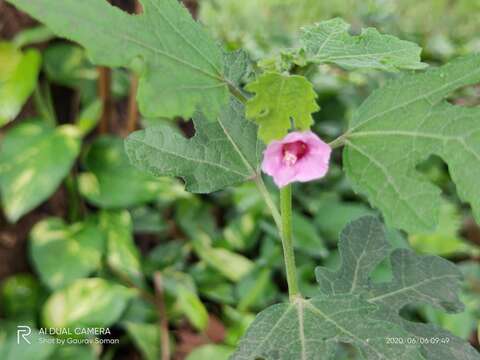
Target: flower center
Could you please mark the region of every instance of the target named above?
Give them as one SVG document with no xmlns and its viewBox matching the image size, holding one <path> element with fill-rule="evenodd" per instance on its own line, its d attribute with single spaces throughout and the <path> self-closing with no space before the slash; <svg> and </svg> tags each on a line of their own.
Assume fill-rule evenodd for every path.
<svg viewBox="0 0 480 360">
<path fill-rule="evenodd" d="M 295 141 L 297 142 L 288 143 L 283 146 L 283 162 L 288 166 L 292 166 L 296 164 L 299 160 L 305 156 L 308 151 L 308 147 L 304 142 L 300 141 Z"/>
</svg>

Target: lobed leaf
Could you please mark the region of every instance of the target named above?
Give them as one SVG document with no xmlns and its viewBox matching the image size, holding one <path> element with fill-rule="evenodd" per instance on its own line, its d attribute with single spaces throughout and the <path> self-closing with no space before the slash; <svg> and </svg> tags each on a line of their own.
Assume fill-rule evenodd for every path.
<svg viewBox="0 0 480 360">
<path fill-rule="evenodd" d="M 417 44 L 399 39 L 393 36 L 380 34 L 375 28 L 363 29 L 360 35 L 352 36 L 349 32 L 350 25 L 338 17 L 330 20 L 321 22 L 311 26 L 303 28 L 300 40 L 307 60 L 316 63 L 328 63 L 335 64 L 348 69 L 369 68 L 391 71 L 396 71 L 400 69 L 421 69 L 428 66 L 420 61 L 421 48 Z"/>
<path fill-rule="evenodd" d="M 438 219 L 438 210 L 441 205 L 440 190 L 425 179 L 416 170 L 416 166 L 432 155 L 438 155 L 448 164 L 451 177 L 456 186 L 461 199 L 471 204 L 476 219 L 480 222 L 480 189 L 477 185 L 480 173 L 480 110 L 476 108 L 467 108 L 452 105 L 441 100 L 457 88 L 480 82 L 480 55 L 473 55 L 460 58 L 442 67 L 419 74 L 408 75 L 392 81 L 369 96 L 355 114 L 345 135 L 344 168 L 356 191 L 366 194 L 371 203 L 382 211 L 389 225 L 411 232 L 422 232 L 432 230 Z"/>
<path fill-rule="evenodd" d="M 287 304 L 277 304 L 260 313 L 245 335 L 232 359 L 292 360 L 333 359 L 338 343 L 349 343 L 358 349 L 363 359 L 427 359 L 478 360 L 480 356 L 469 344 L 445 331 L 436 329 L 430 325 L 411 322 L 402 318 L 398 313 L 403 306 L 422 303 L 438 307 L 450 312 L 462 310 L 457 295 L 461 274 L 455 266 L 442 258 L 431 256 L 420 256 L 409 250 L 403 249 L 394 250 L 391 256 L 393 279 L 390 283 L 373 284 L 368 275 L 390 254 L 390 244 L 386 241 L 384 231 L 378 219 L 367 216 L 349 224 L 341 234 L 339 246 L 342 261 L 339 269 L 335 271 L 317 267 L 316 274 L 320 287 L 320 294 L 310 299 L 298 298 Z"/>
<path fill-rule="evenodd" d="M 312 113 L 318 111 L 319 107 L 316 102 L 316 94 L 311 83 L 305 77 L 296 75 L 285 75 L 274 72 L 269 72 L 263 74 L 254 81 L 246 86 L 246 90 L 255 93 L 255 97 L 248 100 L 246 107 L 246 117 L 256 122 L 259 127 L 259 136 L 265 143 L 284 137 L 292 127 L 292 119 L 294 127 L 298 130 L 309 130 L 313 122 Z"/>
<path fill-rule="evenodd" d="M 237 100 L 232 99 L 229 107 L 225 108 L 214 123 L 209 123 L 204 117 L 199 115 L 194 118 L 196 133 L 193 138 L 187 139 L 171 128 L 162 124 L 132 133 L 127 139 L 125 144 L 127 154 L 132 164 L 157 176 L 172 176 L 184 178 L 187 191 L 198 193 L 208 193 L 255 178 L 258 174 L 258 168 L 261 156 L 262 146 L 257 139 L 257 127 L 245 119 L 243 107 Z"/>
<path fill-rule="evenodd" d="M 50 27 L 56 34 L 79 43 L 86 48 L 91 59 L 95 64 L 113 67 L 124 67 L 141 69 L 138 97 L 141 112 L 148 117 L 172 117 L 177 116 L 190 117 L 198 108 L 210 118 L 215 116 L 228 101 L 228 85 L 224 75 L 222 51 L 199 24 L 193 21 L 187 10 L 176 0 L 142 0 L 143 10 L 142 15 L 130 15 L 111 5 L 106 0 L 62 0 L 8 0 L 14 5 Z"/>
</svg>

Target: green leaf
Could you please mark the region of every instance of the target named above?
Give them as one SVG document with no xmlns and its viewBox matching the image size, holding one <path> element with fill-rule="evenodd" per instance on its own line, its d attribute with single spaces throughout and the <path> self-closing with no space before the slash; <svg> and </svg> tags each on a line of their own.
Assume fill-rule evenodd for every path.
<svg viewBox="0 0 480 360">
<path fill-rule="evenodd" d="M 91 278 L 78 280 L 67 287 L 52 294 L 45 303 L 43 310 L 43 322 L 46 327 L 59 328 L 77 328 L 82 327 L 87 328 L 92 327 L 105 328 L 115 323 L 119 318 L 125 309 L 130 299 L 135 295 L 134 291 L 123 286 L 115 284 L 99 278 Z"/>
<path fill-rule="evenodd" d="M 333 359 L 338 343 L 349 343 L 358 349 L 364 358 L 369 360 L 382 359 L 479 359 L 478 354 L 473 347 L 448 333 L 434 328 L 430 325 L 409 322 L 400 316 L 398 311 L 406 305 L 427 304 L 449 311 L 458 311 L 463 308 L 456 294 L 462 276 L 455 266 L 442 258 L 431 256 L 420 256 L 411 251 L 403 249 L 394 250 L 390 256 L 393 272 L 393 280 L 388 283 L 372 283 L 369 275 L 391 251 L 380 222 L 374 217 L 364 217 L 352 223 L 343 231 L 339 244 L 342 261 L 341 267 L 336 271 L 318 267 L 316 273 L 320 286 L 320 294 L 308 300 L 299 297 L 290 303 L 277 304 L 261 312 L 247 332 L 232 359 L 261 359 L 265 360 L 318 359 L 321 353 L 323 359 Z M 422 340 L 433 336 L 446 339 L 445 343 L 439 342 L 431 344 Z M 389 344 L 388 338 L 403 339 Z"/>
<path fill-rule="evenodd" d="M 86 135 L 95 128 L 99 121 L 101 116 L 102 110 L 102 103 L 98 98 L 92 102 L 84 107 L 81 111 L 78 117 L 75 121 L 76 125 L 81 133 L 85 136 Z"/>
<path fill-rule="evenodd" d="M 0 42 L 0 127 L 14 119 L 19 113 L 22 107 L 35 89 L 41 65 L 41 54 L 36 50 L 32 49 L 22 52 L 12 44 L 4 42 Z"/>
<path fill-rule="evenodd" d="M 159 326 L 156 324 L 149 324 L 129 322 L 124 322 L 125 329 L 137 348 L 140 350 L 143 355 L 145 360 L 155 360 L 159 359 L 160 349 L 160 341 Z"/>
<path fill-rule="evenodd" d="M 219 190 L 231 185 L 240 183 L 258 176 L 258 168 L 261 156 L 262 146 L 257 140 L 256 134 L 257 130 L 255 125 L 244 120 L 243 107 L 238 101 L 232 99 L 230 106 L 224 109 L 215 123 L 210 123 L 202 116 L 197 116 L 194 120 L 196 127 L 196 134 L 192 139 L 187 139 L 177 133 L 167 126 L 160 124 L 132 134 L 126 140 L 126 151 L 132 164 L 157 176 L 171 176 L 182 177 L 186 183 L 186 189 L 191 192 L 200 193 L 207 193 Z"/>
<path fill-rule="evenodd" d="M 225 71 L 225 78 L 230 82 L 231 86 L 234 86 L 238 92 L 242 93 L 241 87 L 241 83 L 244 77 L 247 73 L 250 65 L 250 60 L 247 53 L 241 49 L 236 51 L 224 53 Z"/>
<path fill-rule="evenodd" d="M 232 360 L 254 359 L 271 360 L 284 360 L 297 359 L 308 360 L 318 359 L 321 353 L 323 359 L 333 359 L 332 355 L 335 349 L 337 339 L 350 343 L 361 349 L 365 358 L 370 360 L 381 359 L 423 359 L 415 347 L 410 345 L 397 345 L 389 346 L 385 345 L 385 338 L 378 334 L 383 334 L 387 337 L 406 337 L 406 332 L 394 324 L 375 320 L 372 316 L 375 306 L 352 295 L 336 295 L 332 296 L 319 296 L 310 300 L 298 298 L 295 302 L 290 304 L 284 303 L 271 306 L 259 314 L 240 343 L 238 350 L 233 356 Z"/>
<path fill-rule="evenodd" d="M 49 218 L 36 224 L 33 228 L 30 234 L 30 255 L 36 270 L 42 280 L 49 288 L 54 289 L 62 288 L 77 279 L 87 276 L 100 267 L 101 263 L 101 258 L 104 251 L 104 238 L 102 234 L 92 222 L 81 222 L 70 225 L 66 225 L 62 219 L 58 218 Z M 61 254 L 61 256 L 52 256 L 52 254 Z"/>
<path fill-rule="evenodd" d="M 2 310 L 3 314 L 10 318 L 18 318 L 25 317 L 28 319 L 35 319 L 37 307 L 39 305 L 42 293 L 39 282 L 31 274 L 17 274 L 8 278 L 2 282 L 0 295 Z"/>
<path fill-rule="evenodd" d="M 342 229 L 350 222 L 362 216 L 369 215 L 373 215 L 373 211 L 363 204 L 358 202 L 344 202 L 339 199 L 338 196 L 328 196 L 317 197 L 311 207 L 312 207 L 311 212 L 315 214 L 314 219 L 317 228 L 331 240 L 335 239 L 335 244 Z"/>
<path fill-rule="evenodd" d="M 315 100 L 317 96 L 312 85 L 305 77 L 296 75 L 285 75 L 273 72 L 263 74 L 254 81 L 246 86 L 247 90 L 256 94 L 255 97 L 248 100 L 246 108 L 246 117 L 256 122 L 259 127 L 259 137 L 266 143 L 284 137 L 292 126 L 292 119 L 295 128 L 298 130 L 308 130 L 313 123 L 312 113 L 318 111 L 319 107 Z"/>
<path fill-rule="evenodd" d="M 48 337 L 40 334 L 38 330 L 33 327 L 32 324 L 20 324 L 12 322 L 7 322 L 3 320 L 0 323 L 0 358 L 3 360 L 29 360 L 33 359 L 38 360 L 46 360 L 50 359 L 55 350 L 55 345 L 47 342 L 40 341 Z M 17 336 L 17 325 L 30 326 L 31 328 L 31 334 L 27 336 L 31 344 L 27 344 L 22 338 L 20 343 L 18 343 Z"/>
<path fill-rule="evenodd" d="M 231 346 L 222 345 L 206 344 L 208 345 L 203 345 L 195 349 L 187 356 L 186 360 L 209 360 L 213 359 L 218 360 L 228 360 L 231 354 L 232 354 L 234 350 Z"/>
<path fill-rule="evenodd" d="M 443 200 L 439 212 L 439 221 L 434 231 L 430 232 L 410 234 L 409 237 L 409 241 L 412 247 L 418 252 L 442 256 L 446 256 L 473 251 L 473 246 L 470 246 L 465 240 L 460 237 L 461 223 L 462 220 L 459 212 L 455 205 Z"/>
<path fill-rule="evenodd" d="M 39 121 L 22 122 L 8 131 L 1 143 L 0 160 L 0 189 L 4 211 L 9 221 L 14 222 L 48 198 L 57 188 L 70 169 L 80 150 L 80 140 L 78 130 L 72 126 L 66 125 L 55 128 L 51 128 Z"/>
<path fill-rule="evenodd" d="M 13 42 L 16 47 L 20 48 L 26 46 L 45 42 L 49 41 L 55 37 L 51 30 L 44 26 L 36 26 L 38 27 L 29 28 L 22 30 L 14 36 Z"/>
<path fill-rule="evenodd" d="M 382 211 L 389 225 L 413 233 L 433 230 L 438 218 L 438 210 L 441 204 L 440 189 L 425 180 L 416 170 L 416 166 L 433 154 L 439 156 L 448 164 L 450 173 L 461 199 L 470 203 L 476 218 L 480 222 L 480 188 L 477 183 L 480 175 L 480 109 L 455 106 L 441 100 L 457 88 L 480 82 L 480 55 L 472 55 L 460 58 L 442 67 L 417 75 L 408 75 L 392 81 L 372 94 L 355 113 L 351 122 L 350 128 L 345 135 L 344 167 L 356 190 L 367 195 L 371 203 Z"/>
<path fill-rule="evenodd" d="M 222 248 L 216 248 L 212 247 L 210 239 L 207 234 L 199 231 L 196 238 L 193 241 L 193 247 L 197 255 L 211 267 L 218 271 L 228 279 L 234 282 L 238 282 L 241 278 L 253 269 L 254 265 L 249 259 L 241 255 Z"/>
<path fill-rule="evenodd" d="M 79 189 L 82 195 L 86 197 L 88 201 L 99 207 L 108 208 L 119 208 L 136 206 L 154 200 L 163 186 L 162 183 L 146 172 L 138 170 L 130 164 L 124 148 L 123 139 L 110 136 L 104 136 L 96 139 L 87 151 L 83 163 L 87 171 L 79 175 Z"/>
<path fill-rule="evenodd" d="M 187 317 L 191 324 L 199 331 L 204 331 L 208 325 L 208 312 L 204 305 L 198 297 L 196 288 L 192 278 L 187 274 L 174 271 L 168 270 L 161 273 L 162 284 L 167 294 L 173 298 L 174 304 L 178 311 Z"/>
<path fill-rule="evenodd" d="M 369 28 L 362 30 L 361 35 L 351 36 L 349 32 L 350 25 L 340 18 L 335 18 L 302 29 L 301 41 L 307 60 L 317 63 L 333 63 L 348 69 L 363 68 L 369 68 L 393 71 L 400 69 L 419 69 L 426 68 L 426 64 L 420 62 L 421 49 L 417 44 L 399 39 L 393 36 L 380 34 L 375 28 Z"/>
<path fill-rule="evenodd" d="M 107 252 L 106 257 L 109 267 L 117 274 L 128 279 L 139 286 L 143 286 L 144 282 L 139 251 L 135 245 L 132 232 L 133 228 L 131 217 L 127 210 L 119 211 L 102 211 L 99 216 L 99 225 L 106 238 L 107 244 Z"/>
<path fill-rule="evenodd" d="M 90 63 L 83 48 L 71 43 L 65 43 L 61 42 L 52 44 L 45 50 L 43 67 L 48 79 L 52 82 L 71 88 L 79 88 L 86 87 L 90 81 L 95 88 L 95 83 L 98 77 L 97 69 Z"/>
<path fill-rule="evenodd" d="M 210 118 L 214 117 L 227 102 L 228 96 L 228 87 L 223 74 L 223 55 L 221 50 L 200 25 L 193 21 L 187 10 L 176 0 L 142 0 L 143 15 L 130 15 L 109 4 L 103 0 L 66 0 L 59 3 L 57 0 L 8 0 L 14 5 L 47 25 L 58 35 L 77 42 L 86 48 L 91 59 L 95 64 L 113 67 L 141 68 L 141 75 L 138 96 L 141 112 L 148 117 L 172 117 L 177 116 L 190 117 L 198 108 Z"/>
<path fill-rule="evenodd" d="M 76 345 L 64 345 L 58 346 L 57 344 L 56 350 L 52 358 L 56 360 L 94 360 L 98 359 L 94 348 L 90 346 Z"/>
<path fill-rule="evenodd" d="M 62 42 L 53 42 L 44 52 L 43 70 L 51 82 L 67 87 L 79 92 L 81 105 L 87 107 L 98 101 L 97 86 L 99 75 L 97 68 L 88 58 L 85 50 L 81 47 L 72 43 Z M 125 97 L 129 91 L 129 74 L 124 68 L 112 69 L 111 80 L 111 92 L 114 99 Z"/>
<path fill-rule="evenodd" d="M 238 299 L 238 304 L 237 309 L 242 312 L 252 309 L 261 309 L 272 303 L 278 293 L 277 288 L 272 278 L 272 271 L 269 267 L 261 266 L 257 266 L 249 273 L 243 277 L 237 285 L 236 292 Z"/>
</svg>

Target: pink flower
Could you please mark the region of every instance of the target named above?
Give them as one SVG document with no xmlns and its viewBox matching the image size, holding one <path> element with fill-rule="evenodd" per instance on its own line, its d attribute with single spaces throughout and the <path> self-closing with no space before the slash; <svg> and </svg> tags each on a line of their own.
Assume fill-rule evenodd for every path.
<svg viewBox="0 0 480 360">
<path fill-rule="evenodd" d="M 279 141 L 274 141 L 269 144 L 264 152 L 264 156 L 262 166 L 262 170 L 273 178 L 278 187 L 283 187 L 295 181 L 306 182 L 316 179 L 322 178 L 328 171 L 331 150 L 330 146 L 321 140 L 317 135 L 310 131 L 304 132 L 292 132 Z"/>
</svg>

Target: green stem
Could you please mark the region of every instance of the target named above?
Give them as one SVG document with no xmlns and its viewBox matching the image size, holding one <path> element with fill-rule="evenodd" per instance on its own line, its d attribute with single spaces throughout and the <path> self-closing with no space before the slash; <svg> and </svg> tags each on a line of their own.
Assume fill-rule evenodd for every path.
<svg viewBox="0 0 480 360">
<path fill-rule="evenodd" d="M 329 146 L 333 149 L 343 146 L 345 144 L 345 140 L 348 134 L 348 132 L 347 132 L 337 138 L 331 142 L 330 141 Z"/>
<path fill-rule="evenodd" d="M 290 301 L 293 301 L 298 296 L 299 292 L 297 280 L 295 260 L 293 244 L 292 223 L 292 188 L 290 184 L 280 189 L 281 217 L 282 222 L 281 230 L 281 234 L 284 256 L 285 265 Z"/>
</svg>

